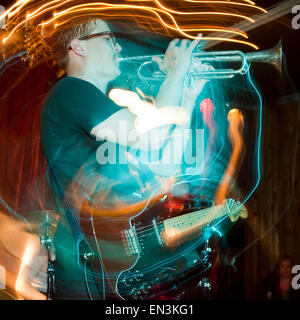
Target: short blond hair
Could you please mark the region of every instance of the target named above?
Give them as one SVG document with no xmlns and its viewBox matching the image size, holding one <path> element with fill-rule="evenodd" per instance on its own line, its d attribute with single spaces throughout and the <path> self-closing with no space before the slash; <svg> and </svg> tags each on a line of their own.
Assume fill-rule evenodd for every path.
<svg viewBox="0 0 300 320">
<path fill-rule="evenodd" d="M 90 34 L 95 31 L 98 26 L 97 22 L 98 18 L 89 18 L 84 21 L 75 23 L 70 27 L 64 29 L 60 31 L 53 37 L 52 41 L 52 49 L 54 58 L 59 68 L 66 70 L 68 66 L 69 60 L 69 56 L 68 54 L 71 41 Z"/>
</svg>

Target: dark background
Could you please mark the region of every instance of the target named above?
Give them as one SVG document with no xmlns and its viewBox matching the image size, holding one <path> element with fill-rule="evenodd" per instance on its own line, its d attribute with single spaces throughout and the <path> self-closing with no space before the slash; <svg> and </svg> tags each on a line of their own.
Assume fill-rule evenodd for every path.
<svg viewBox="0 0 300 320">
<path fill-rule="evenodd" d="M 300 225 L 300 187 L 299 183 L 300 175 L 297 165 L 299 157 L 299 140 L 300 82 L 299 78 L 300 72 L 300 30 L 293 30 L 291 26 L 292 14 L 288 14 L 277 21 L 273 21 L 248 32 L 249 39 L 259 46 L 259 51 L 274 47 L 281 38 L 286 59 L 281 77 L 270 65 L 258 64 L 253 66 L 253 75 L 263 95 L 263 129 L 262 152 L 263 176 L 258 188 L 247 203 L 249 214 L 247 221 L 237 223 L 228 235 L 229 247 L 233 249 L 228 253 L 231 257 L 236 256 L 236 269 L 228 267 L 223 275 L 219 293 L 219 299 L 252 299 L 256 297 L 256 289 L 259 284 L 273 269 L 279 256 L 284 253 L 288 253 L 292 255 L 296 264 L 300 264 L 300 250 L 298 246 L 300 242 L 300 233 L 298 229 Z M 256 4 L 266 9 L 280 2 L 269 0 L 259 0 Z M 222 44 L 216 49 L 234 49 Z M 2 1 L 1 4 L 7 7 L 12 1 Z M 244 50 L 240 47 L 235 49 Z"/>
</svg>

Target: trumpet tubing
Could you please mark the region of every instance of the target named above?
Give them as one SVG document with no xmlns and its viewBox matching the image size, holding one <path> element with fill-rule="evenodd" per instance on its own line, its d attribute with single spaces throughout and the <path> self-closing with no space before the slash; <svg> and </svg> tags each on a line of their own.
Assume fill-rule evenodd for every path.
<svg viewBox="0 0 300 320">
<path fill-rule="evenodd" d="M 208 79 L 219 78 L 231 78 L 238 74 L 242 74 L 247 72 L 249 67 L 247 63 L 252 62 L 267 63 L 272 64 L 281 74 L 282 64 L 282 46 L 281 41 L 273 48 L 267 50 L 248 53 L 244 53 L 240 51 L 215 51 L 194 53 L 192 57 L 197 57 L 202 62 L 208 62 L 212 63 L 217 62 L 240 62 L 241 64 L 240 68 L 236 69 L 219 69 L 211 71 L 203 71 L 191 74 L 188 74 L 188 77 Z M 141 64 L 138 70 L 138 76 L 145 80 L 160 80 L 166 76 L 161 72 L 155 72 L 150 78 L 142 75 L 141 69 L 147 65 L 152 63 L 152 57 L 162 57 L 165 55 L 146 55 L 144 56 L 139 56 L 120 58 L 119 62 L 135 62 Z"/>
</svg>

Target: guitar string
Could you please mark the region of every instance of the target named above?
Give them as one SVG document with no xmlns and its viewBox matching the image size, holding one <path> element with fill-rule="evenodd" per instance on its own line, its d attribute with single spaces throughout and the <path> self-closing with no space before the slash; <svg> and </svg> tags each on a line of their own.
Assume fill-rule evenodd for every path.
<svg viewBox="0 0 300 320">
<path fill-rule="evenodd" d="M 205 212 L 209 210 L 210 211 L 215 210 L 215 208 L 215 207 L 212 207 L 203 209 L 199 210 L 196 210 L 196 211 L 185 214 L 186 215 L 190 216 L 183 219 L 184 215 L 176 217 L 166 219 L 169 220 L 174 219 L 173 222 L 176 219 L 181 220 L 187 219 L 191 219 L 193 217 L 199 216 L 199 214 L 202 210 L 203 211 L 202 214 L 204 216 L 208 215 L 211 213 L 205 214 Z M 153 229 L 153 225 L 147 225 L 134 229 L 137 231 L 141 231 L 141 233 L 143 229 Z M 175 222 L 173 223 L 176 224 Z M 161 223 L 160 221 L 159 223 Z"/>
<path fill-rule="evenodd" d="M 153 230 L 153 231 L 146 232 L 144 231 L 139 234 L 138 237 L 140 239 L 147 237 L 148 238 L 153 238 L 149 236 L 152 234 L 153 234 L 154 238 L 157 237 L 157 233 Z M 144 239 L 142 243 L 145 247 L 146 246 L 150 244 L 153 244 L 153 240 L 144 241 Z M 231 211 L 228 212 L 223 215 L 223 214 L 220 216 L 218 216 L 213 219 L 208 219 L 210 220 L 206 222 L 210 222 L 216 219 L 225 215 L 230 214 Z M 212 214 L 210 213 L 206 213 L 208 214 L 203 215 L 203 217 L 206 217 Z M 205 221 L 202 225 L 203 226 L 205 225 Z M 220 213 L 223 211 L 218 212 Z M 162 223 L 158 224 L 161 225 Z M 198 226 L 201 227 L 201 225 Z M 218 209 L 216 210 L 218 211 Z"/>
<path fill-rule="evenodd" d="M 139 239 L 147 237 L 149 237 L 152 233 L 156 238 L 157 234 L 153 228 L 152 227 L 152 230 L 148 232 L 146 231 L 142 231 L 138 236 Z M 213 210 L 209 210 L 209 212 L 204 214 L 202 214 L 203 219 L 204 218 L 210 215 L 211 215 Z M 151 241 L 143 241 L 143 245 L 149 245 L 149 243 L 153 243 L 152 239 Z M 220 210 L 220 207 L 216 207 L 215 206 L 214 211 L 221 211 L 218 213 L 222 213 L 222 210 Z M 215 220 L 213 219 L 209 219 L 209 221 Z M 163 223 L 159 223 L 159 227 L 161 224 Z M 226 213 L 229 214 L 230 212 Z M 207 208 L 210 209 L 212 208 Z M 203 225 L 205 224 L 204 222 Z M 197 214 L 198 216 L 198 213 Z"/>
<path fill-rule="evenodd" d="M 187 218 L 182 218 L 182 216 L 176 217 L 170 219 L 178 219 L 178 221 L 183 220 L 190 220 L 196 216 L 197 216 L 198 221 L 200 219 L 204 219 L 209 216 L 211 215 L 218 216 L 215 212 L 220 213 L 218 214 L 222 213 L 222 208 L 223 210 L 224 205 L 220 205 L 220 206 L 205 208 L 207 209 L 198 210 L 193 213 L 189 213 Z M 137 228 L 136 231 L 139 232 L 138 237 L 140 239 L 151 236 L 157 237 L 157 232 L 152 228 L 154 227 L 150 225 L 145 227 Z M 146 245 L 150 243 L 153 243 L 153 241 L 143 241 L 143 244 Z M 158 226 L 159 228 L 163 223 L 164 222 L 160 222 L 159 221 Z M 201 217 L 199 217 L 199 212 L 200 212 L 203 211 L 201 215 Z M 213 220 L 214 219 L 209 219 L 209 221 Z M 140 230 L 144 229 L 144 231 Z M 203 226 L 205 223 L 204 221 Z M 228 214 L 230 213 L 229 211 Z"/>
<path fill-rule="evenodd" d="M 230 209 L 226 204 L 224 205 L 220 205 L 203 209 L 188 213 L 187 214 L 172 218 L 167 219 L 168 221 L 173 220 L 173 224 L 176 224 L 176 220 L 185 222 L 195 218 L 197 216 L 197 220 L 205 218 L 211 215 L 216 219 L 224 215 L 231 215 L 233 211 L 232 209 L 234 209 L 232 205 Z M 142 229 L 153 229 L 153 225 L 148 225 L 136 229 L 136 231 L 143 232 Z M 226 210 L 223 212 L 224 208 Z"/>
<path fill-rule="evenodd" d="M 149 237 L 152 234 L 156 236 L 157 236 L 157 234 L 153 228 L 153 227 L 151 228 L 150 226 L 151 230 L 149 231 L 141 231 L 139 235 L 138 236 L 139 240 L 141 238 Z M 203 218 L 207 217 L 207 216 L 211 215 L 211 212 L 208 213 L 204 214 L 203 213 Z M 147 245 L 145 244 L 153 243 L 153 241 L 143 241 L 143 244 Z M 159 226 L 164 223 L 162 222 L 161 222 L 157 225 Z M 205 224 L 204 222 L 203 225 Z"/>
<path fill-rule="evenodd" d="M 185 214 L 189 216 L 186 217 L 184 218 L 183 219 L 184 215 L 182 216 L 171 218 L 169 219 L 173 219 L 174 223 L 172 224 L 176 225 L 175 219 L 178 219 L 178 221 L 183 221 L 185 222 L 197 217 L 198 221 L 199 219 L 203 219 L 209 216 L 210 215 L 216 215 L 211 211 L 221 211 L 220 208 L 216 208 L 212 209 L 211 208 L 203 209 L 206 212 L 199 213 L 203 210 L 198 210 L 192 213 Z M 146 225 L 148 226 L 138 228 L 136 229 L 135 230 L 141 233 L 147 232 L 147 230 L 152 229 L 153 229 L 153 225 Z M 165 222 L 159 222 L 158 225 L 159 225 Z M 147 229 L 145 231 L 141 230 L 143 229 Z M 208 210 L 206 209 L 210 209 L 209 212 L 207 212 Z"/>
<path fill-rule="evenodd" d="M 151 233 L 156 237 L 157 237 L 157 233 L 153 230 L 153 226 L 152 229 L 152 230 L 148 232 L 146 231 L 142 231 L 138 236 L 139 239 L 146 237 L 150 238 Z M 153 240 L 149 240 L 151 241 L 143 241 L 143 245 L 149 245 L 149 244 L 153 243 Z M 212 214 L 212 213 L 210 212 L 214 210 L 210 210 L 208 213 L 204 214 L 203 213 L 203 218 L 204 218 Z M 216 211 L 220 211 L 219 213 L 223 213 L 222 212 L 219 207 L 214 209 Z M 210 219 L 208 222 L 212 221 L 220 217 L 216 216 L 215 219 Z M 224 214 L 225 215 L 230 214 L 231 211 L 228 212 Z M 164 222 L 162 222 L 158 224 L 160 225 Z M 221 215 L 222 216 L 224 215 L 223 214 Z M 204 222 L 203 225 L 205 224 Z M 201 226 L 200 224 L 199 227 Z"/>
<path fill-rule="evenodd" d="M 138 235 L 139 240 L 140 239 L 142 238 L 149 237 L 150 235 L 154 235 L 157 236 L 157 234 L 155 230 L 152 229 L 154 228 L 150 226 L 148 229 L 149 230 L 144 231 L 140 231 Z M 204 218 L 208 216 L 210 214 L 206 214 L 201 218 Z M 163 223 L 164 222 L 160 222 L 158 225 L 159 228 Z M 142 242 L 145 243 L 146 245 L 146 242 Z M 204 222 L 203 224 L 205 224 Z"/>
<path fill-rule="evenodd" d="M 138 233 L 138 239 L 140 240 L 146 237 L 152 240 L 145 241 L 144 239 L 142 243 L 144 247 L 145 246 L 148 246 L 152 244 L 153 244 L 153 238 L 157 238 L 157 234 L 155 230 L 151 226 L 147 229 L 150 229 L 150 231 L 141 231 L 139 235 Z M 210 209 L 208 213 L 206 209 L 204 209 L 205 211 L 204 215 L 202 212 L 202 217 L 203 219 L 210 215 L 212 215 L 212 211 L 218 211 L 222 212 L 219 207 L 215 207 L 214 209 L 208 208 L 209 209 Z M 161 222 L 157 224 L 159 228 L 163 223 L 164 222 Z M 199 213 L 196 214 L 199 215 Z M 203 225 L 205 224 L 204 222 Z M 137 228 L 136 230 L 138 230 Z"/>
</svg>

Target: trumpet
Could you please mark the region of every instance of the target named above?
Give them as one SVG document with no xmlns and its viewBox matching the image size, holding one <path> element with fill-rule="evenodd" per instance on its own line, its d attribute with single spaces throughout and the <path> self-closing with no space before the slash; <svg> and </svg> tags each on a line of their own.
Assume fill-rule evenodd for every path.
<svg viewBox="0 0 300 320">
<path fill-rule="evenodd" d="M 229 68 L 227 69 L 219 69 L 187 74 L 187 77 L 191 80 L 195 78 L 210 79 L 222 79 L 231 78 L 239 74 L 245 74 L 249 69 L 249 63 L 253 62 L 268 63 L 272 65 L 281 73 L 282 67 L 282 43 L 281 39 L 276 46 L 270 49 L 262 51 L 248 53 L 244 53 L 241 51 L 236 50 L 230 51 L 216 51 L 193 53 L 193 57 L 197 57 L 202 62 L 211 63 L 218 62 L 241 62 L 240 67 L 236 69 Z M 165 55 L 146 55 L 144 56 L 139 56 L 120 58 L 119 62 L 127 62 L 140 63 L 137 73 L 139 77 L 144 80 L 162 80 L 167 76 L 161 71 L 154 71 L 150 76 L 143 75 L 143 69 L 153 63 L 152 58 L 156 56 L 161 58 Z"/>
</svg>

